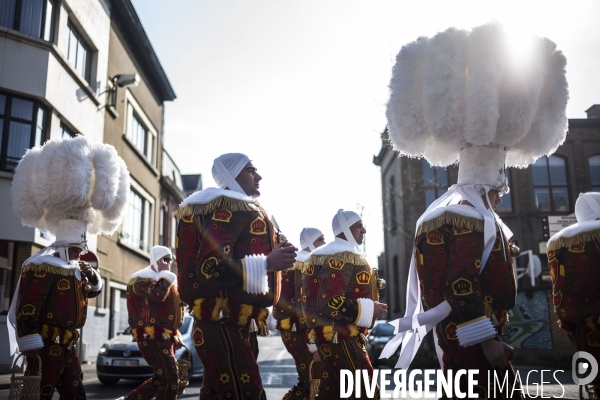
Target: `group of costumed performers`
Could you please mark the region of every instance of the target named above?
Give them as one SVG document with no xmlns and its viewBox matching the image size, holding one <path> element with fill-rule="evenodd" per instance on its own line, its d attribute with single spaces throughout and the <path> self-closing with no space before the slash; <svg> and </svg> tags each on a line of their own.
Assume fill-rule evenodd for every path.
<svg viewBox="0 0 600 400">
<path fill-rule="evenodd" d="M 13 209 L 24 225 L 48 231 L 56 237 L 56 241 L 25 261 L 9 312 L 8 323 L 11 355 L 21 351 L 27 358 L 26 375 L 30 375 L 39 369 L 38 360 L 41 359 L 40 399 L 51 400 L 56 387 L 62 399 L 86 399 L 81 366 L 73 345 L 79 338 L 78 329 L 83 327 L 86 321 L 88 299 L 98 296 L 102 288 L 102 281 L 98 272 L 79 257 L 87 251 L 86 233 L 113 233 L 120 224 L 130 188 L 129 174 L 125 164 L 112 146 L 93 142 L 81 136 L 75 138 L 50 140 L 43 146 L 29 149 L 19 163 L 14 175 L 12 187 Z"/>
<path fill-rule="evenodd" d="M 584 351 L 590 353 L 595 359 L 597 364 L 600 360 L 600 193 L 590 192 L 580 194 L 575 206 L 575 214 L 578 222 L 562 230 L 549 239 L 547 249 L 548 262 L 553 286 L 553 304 L 560 328 L 567 332 L 578 351 Z M 600 399 L 600 377 L 596 376 L 592 384 L 592 393 Z"/>
<path fill-rule="evenodd" d="M 137 400 L 144 399 L 171 400 L 176 399 L 179 389 L 177 362 L 174 351 L 183 346 L 177 330 L 183 322 L 183 306 L 178 292 L 176 275 L 169 270 L 173 259 L 171 250 L 163 246 L 154 246 L 150 252 L 150 265 L 132 275 L 127 285 L 127 297 L 128 319 L 134 341 L 136 341 L 144 359 L 153 370 L 153 376 L 145 381 L 141 385 L 118 400 Z"/>
<path fill-rule="evenodd" d="M 387 305 L 379 302 L 379 290 L 385 286 L 385 282 L 378 278 L 376 271 L 369 266 L 360 249 L 366 230 L 363 225 L 362 218 L 356 213 L 340 209 L 333 218 L 332 227 L 335 240 L 312 251 L 302 278 L 302 307 L 307 326 L 309 343 L 314 344 L 310 351 L 318 353 L 318 357 L 322 361 L 318 399 L 340 399 L 340 374 L 341 369 L 353 371 L 359 369 L 367 371 L 370 380 L 373 374 L 373 368 L 366 352 L 368 329 L 372 327 L 376 319 L 387 311 Z M 363 385 L 360 398 L 379 398 L 379 387 L 370 396 Z M 351 397 L 355 397 L 354 390 Z"/>
<path fill-rule="evenodd" d="M 296 248 L 279 234 L 266 211 L 258 204 L 260 175 L 246 154 L 228 153 L 214 160 L 212 174 L 219 188 L 207 188 L 191 195 L 180 204 L 177 247 L 179 293 L 182 299 L 193 310 L 194 320 L 193 340 L 195 348 L 205 367 L 200 397 L 204 399 L 266 399 L 257 363 L 258 349 L 257 332 L 267 333 L 268 307 L 278 303 L 280 271 L 292 268 L 296 260 Z"/>
<path fill-rule="evenodd" d="M 514 350 L 500 340 L 499 335 L 506 330 L 507 312 L 515 305 L 516 289 L 512 257 L 519 251 L 511 244 L 512 234 L 495 212 L 501 195 L 507 192 L 506 167 L 526 167 L 540 157 L 553 153 L 564 140 L 567 129 L 566 107 L 568 92 L 565 74 L 566 59 L 553 42 L 545 38 L 523 37 L 519 39 L 531 45 L 527 60 L 516 60 L 506 39 L 507 33 L 498 23 L 493 22 L 468 31 L 451 28 L 430 38 L 423 37 L 403 47 L 397 56 L 390 85 L 390 98 L 387 106 L 388 130 L 392 145 L 401 155 L 424 158 L 433 166 L 443 167 L 459 163 L 458 182 L 428 207 L 416 223 L 414 246 L 407 287 L 407 304 L 405 317 L 391 322 L 397 334 L 382 351 L 381 358 L 388 358 L 402 345 L 397 367 L 407 369 L 426 333 L 433 328 L 437 354 L 444 372 L 466 369 L 479 369 L 477 391 L 480 398 L 520 398 L 521 394 L 510 361 Z M 488 371 L 492 370 L 502 379 L 508 377 L 508 386 L 494 388 L 493 380 L 488 386 Z M 459 386 L 463 393 L 468 388 L 466 376 Z"/>
<path fill-rule="evenodd" d="M 302 308 L 302 275 L 306 270 L 309 264 L 310 252 L 325 244 L 325 238 L 321 231 L 315 228 L 307 227 L 302 230 L 300 237 L 301 250 L 297 253 L 295 265 L 290 269 L 281 272 L 280 295 L 279 300 L 273 309 L 273 317 L 277 320 L 276 329 L 280 332 L 283 343 L 288 352 L 292 355 L 298 375 L 298 381 L 286 394 L 282 399 L 307 400 L 311 397 L 311 377 L 316 378 L 320 375 L 320 367 L 319 360 L 315 345 L 308 342 L 306 318 L 304 316 Z M 316 395 L 317 387 L 312 387 L 312 395 Z M 313 353 L 317 355 L 313 358 Z M 309 351 L 312 347 L 313 352 Z"/>
</svg>

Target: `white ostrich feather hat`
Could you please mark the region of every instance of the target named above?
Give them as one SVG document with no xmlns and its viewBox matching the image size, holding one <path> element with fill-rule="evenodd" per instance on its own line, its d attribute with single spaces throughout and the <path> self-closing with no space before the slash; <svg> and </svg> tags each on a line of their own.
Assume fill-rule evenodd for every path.
<svg viewBox="0 0 600 400">
<path fill-rule="evenodd" d="M 28 150 L 16 168 L 11 191 L 13 202 L 13 209 L 24 225 L 49 231 L 57 237 L 53 246 L 84 245 L 86 231 L 93 234 L 102 233 L 112 234 L 120 224 L 130 188 L 130 177 L 125 163 L 113 146 L 94 142 L 82 136 L 73 138 L 48 140 L 43 146 Z"/>
<path fill-rule="evenodd" d="M 422 37 L 402 47 L 397 56 L 390 84 L 390 96 L 387 106 L 388 131 L 393 148 L 402 155 L 425 158 L 432 166 L 446 166 L 459 163 L 459 185 L 482 185 L 487 189 L 501 187 L 505 184 L 505 166 L 524 168 L 541 156 L 552 154 L 565 139 L 567 128 L 566 106 L 568 99 L 568 88 L 565 69 L 566 59 L 553 42 L 546 38 L 523 36 L 517 39 L 530 47 L 518 60 L 515 49 L 508 40 L 509 32 L 500 23 L 492 22 L 467 31 L 451 28 L 430 38 Z"/>
</svg>

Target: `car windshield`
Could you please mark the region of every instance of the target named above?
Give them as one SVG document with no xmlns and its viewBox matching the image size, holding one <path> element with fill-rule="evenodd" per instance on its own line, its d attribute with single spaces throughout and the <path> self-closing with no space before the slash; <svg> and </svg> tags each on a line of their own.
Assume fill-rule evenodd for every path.
<svg viewBox="0 0 600 400">
<path fill-rule="evenodd" d="M 387 323 L 382 323 L 378 325 L 377 329 L 376 336 L 394 336 L 394 326 L 391 325 Z"/>
</svg>

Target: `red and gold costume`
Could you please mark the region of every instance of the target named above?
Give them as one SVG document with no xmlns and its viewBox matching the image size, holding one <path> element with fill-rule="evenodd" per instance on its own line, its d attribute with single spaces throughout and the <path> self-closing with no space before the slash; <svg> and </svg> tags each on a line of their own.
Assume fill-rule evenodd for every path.
<svg viewBox="0 0 600 400">
<path fill-rule="evenodd" d="M 233 191 L 210 188 L 194 194 L 184 201 L 179 211 L 179 221 L 177 249 L 179 292 L 183 301 L 190 305 L 195 318 L 193 337 L 196 349 L 205 366 L 204 377 L 200 398 L 205 399 L 230 398 L 235 399 L 264 399 L 265 395 L 256 360 L 258 349 L 254 327 L 265 329 L 268 315 L 267 307 L 273 306 L 278 287 L 278 274 L 266 271 L 266 257 L 275 246 L 275 232 L 266 212 L 250 198 Z M 259 263 L 262 267 L 254 268 Z"/>
<path fill-rule="evenodd" d="M 376 275 L 365 259 L 359 254 L 344 239 L 336 238 L 335 241 L 319 248 L 312 253 L 309 264 L 304 272 L 302 288 L 302 306 L 309 330 L 308 334 L 310 341 L 315 343 L 322 361 L 322 369 L 320 378 L 319 399 L 340 399 L 340 370 L 347 369 L 353 372 L 357 369 L 367 370 L 372 378 L 373 368 L 365 349 L 367 331 L 373 324 L 373 302 L 379 299 L 376 283 Z M 367 398 L 363 387 L 362 398 Z M 375 398 L 379 398 L 379 390 L 377 389 Z"/>
<path fill-rule="evenodd" d="M 308 266 L 308 252 L 303 250 L 298 253 L 296 264 L 292 268 L 281 272 L 281 292 L 279 300 L 273 309 L 273 315 L 277 322 L 276 328 L 280 332 L 282 340 L 287 350 L 293 357 L 298 375 L 298 383 L 286 393 L 283 399 L 294 399 L 301 400 L 310 398 L 310 373 L 309 368 L 313 357 L 307 346 L 308 342 L 307 335 L 307 326 L 302 309 L 302 273 Z"/>
<path fill-rule="evenodd" d="M 177 398 L 178 384 L 177 364 L 174 352 L 174 344 L 176 340 L 177 330 L 183 321 L 183 316 L 180 298 L 177 288 L 176 277 L 174 273 L 164 270 L 159 273 L 150 266 L 132 275 L 127 287 L 128 322 L 132 330 L 133 339 L 137 342 L 144 359 L 153 369 L 154 375 L 128 394 L 127 399 L 134 400 L 155 398 L 159 400 Z"/>
<path fill-rule="evenodd" d="M 85 399 L 86 395 L 82 384 L 83 376 L 78 358 L 72 347 L 79 338 L 78 329 L 83 327 L 86 320 L 88 299 L 98 296 L 102 283 L 99 275 L 96 271 L 93 279 L 83 278 L 76 261 L 68 262 L 53 256 L 47 255 L 31 258 L 23 267 L 16 307 L 16 328 L 20 352 L 39 349 L 39 355 L 42 361 L 41 399 L 52 399 L 55 387 L 62 398 L 75 399 Z M 28 359 L 26 375 L 31 373 L 32 368 L 36 369 L 34 363 L 35 359 Z"/>
<path fill-rule="evenodd" d="M 423 304 L 428 310 L 447 300 L 451 307 L 451 313 L 435 326 L 439 346 L 443 351 L 443 371 L 463 369 L 479 369 L 477 392 L 485 394 L 487 390 L 487 371 L 493 371 L 479 344 L 463 346 L 458 330 L 464 328 L 470 329 L 472 335 L 487 335 L 491 329 L 491 337 L 495 336 L 494 328 L 498 329 L 509 320 L 507 311 L 514 307 L 516 296 L 516 285 L 509 244 L 504 238 L 500 229 L 496 230 L 496 240 L 485 266 L 480 264 L 484 247 L 483 218 L 473 207 L 465 205 L 446 206 L 438 215 L 422 223 L 418 228 L 415 245 L 414 263 L 417 270 Z M 508 372 L 510 384 L 514 383 L 514 372 L 511 366 Z M 461 389 L 467 388 L 466 378 L 461 384 Z M 496 398 L 503 398 L 498 389 Z M 505 371 L 499 371 L 503 379 Z"/>
<path fill-rule="evenodd" d="M 554 310 L 558 318 L 559 326 L 569 334 L 571 340 L 578 350 L 587 352 L 593 355 L 598 363 L 600 359 L 600 221 L 595 220 L 581 222 L 562 231 L 549 240 L 547 253 L 549 266 L 553 287 L 553 296 Z M 600 377 L 596 377 L 593 383 L 597 391 L 600 386 Z"/>
</svg>

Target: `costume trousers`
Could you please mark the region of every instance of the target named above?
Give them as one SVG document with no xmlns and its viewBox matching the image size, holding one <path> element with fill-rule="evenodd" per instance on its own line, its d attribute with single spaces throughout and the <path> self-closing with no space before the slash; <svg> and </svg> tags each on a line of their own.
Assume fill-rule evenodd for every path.
<svg viewBox="0 0 600 400">
<path fill-rule="evenodd" d="M 42 362 L 42 376 L 40 386 L 40 400 L 51 400 L 53 396 L 55 388 L 58 392 L 61 400 L 86 400 L 86 395 L 83 385 L 83 375 L 78 357 L 76 353 L 66 345 L 50 343 L 44 340 L 44 346 L 38 353 Z M 24 375 L 30 375 L 37 371 L 37 358 L 27 358 L 27 367 Z"/>
<path fill-rule="evenodd" d="M 157 400 L 173 400 L 177 398 L 178 388 L 178 380 L 177 365 L 172 340 L 148 339 L 138 341 L 139 348 L 145 360 L 153 369 L 154 375 L 128 394 L 127 400 L 149 400 L 153 398 Z"/>
<path fill-rule="evenodd" d="M 362 382 L 360 392 L 361 399 L 380 399 L 380 393 L 379 388 L 376 382 L 370 382 L 373 375 L 373 368 L 369 358 L 365 350 L 365 345 L 360 337 L 351 337 L 344 339 L 340 339 L 338 343 L 326 342 L 318 342 L 317 347 L 322 360 L 319 393 L 318 400 L 340 400 L 340 386 L 341 376 L 340 372 L 342 369 L 351 371 L 353 375 L 357 369 L 368 371 L 369 385 L 374 384 L 374 388 L 373 395 L 369 396 L 365 386 L 366 382 Z M 354 389 L 349 398 L 356 398 Z"/>
<path fill-rule="evenodd" d="M 441 328 L 447 324 L 454 324 L 448 320 L 445 320 L 436 326 L 438 341 L 443 351 L 443 369 L 445 374 L 449 374 L 451 370 L 453 378 L 459 370 L 477 369 L 480 372 L 474 376 L 478 383 L 473 390 L 477 395 L 477 398 L 490 399 L 521 399 L 523 393 L 521 384 L 517 379 L 511 364 L 509 362 L 509 368 L 505 370 L 494 369 L 487 360 L 480 345 L 476 345 L 465 347 L 459 345 L 458 339 L 454 334 L 452 330 Z M 461 376 L 459 388 L 462 393 L 469 393 L 468 377 L 466 374 Z M 494 386 L 495 381 L 502 383 L 505 379 L 508 384 L 504 384 L 504 387 Z M 454 399 L 458 398 L 455 393 L 451 396 L 441 398 L 445 399 L 449 398 Z M 452 332 L 452 334 L 446 334 L 446 332 Z"/>
<path fill-rule="evenodd" d="M 243 327 L 234 324 L 209 321 L 202 321 L 195 318 L 193 337 L 195 348 L 204 365 L 204 376 L 200 394 L 200 400 L 230 399 L 235 400 L 266 400 L 266 395 L 263 388 L 256 358 L 258 354 L 258 344 L 255 333 L 250 334 L 247 326 Z"/>
<path fill-rule="evenodd" d="M 310 375 L 309 370 L 310 364 L 313 359 L 312 355 L 308 349 L 305 340 L 305 330 L 300 330 L 294 331 L 285 329 L 281 329 L 281 336 L 283 343 L 287 350 L 293 357 L 298 375 L 298 383 L 293 387 L 284 395 L 283 400 L 300 400 L 309 399 L 310 395 Z M 313 373 L 317 372 L 313 364 Z M 314 376 L 318 379 L 318 374 Z"/>
<path fill-rule="evenodd" d="M 587 317 L 584 321 L 576 323 L 570 335 L 571 340 L 579 351 L 584 351 L 590 353 L 595 359 L 597 363 L 600 362 L 600 325 L 597 324 L 598 316 Z M 593 382 L 597 394 L 600 395 L 600 373 Z"/>
</svg>

